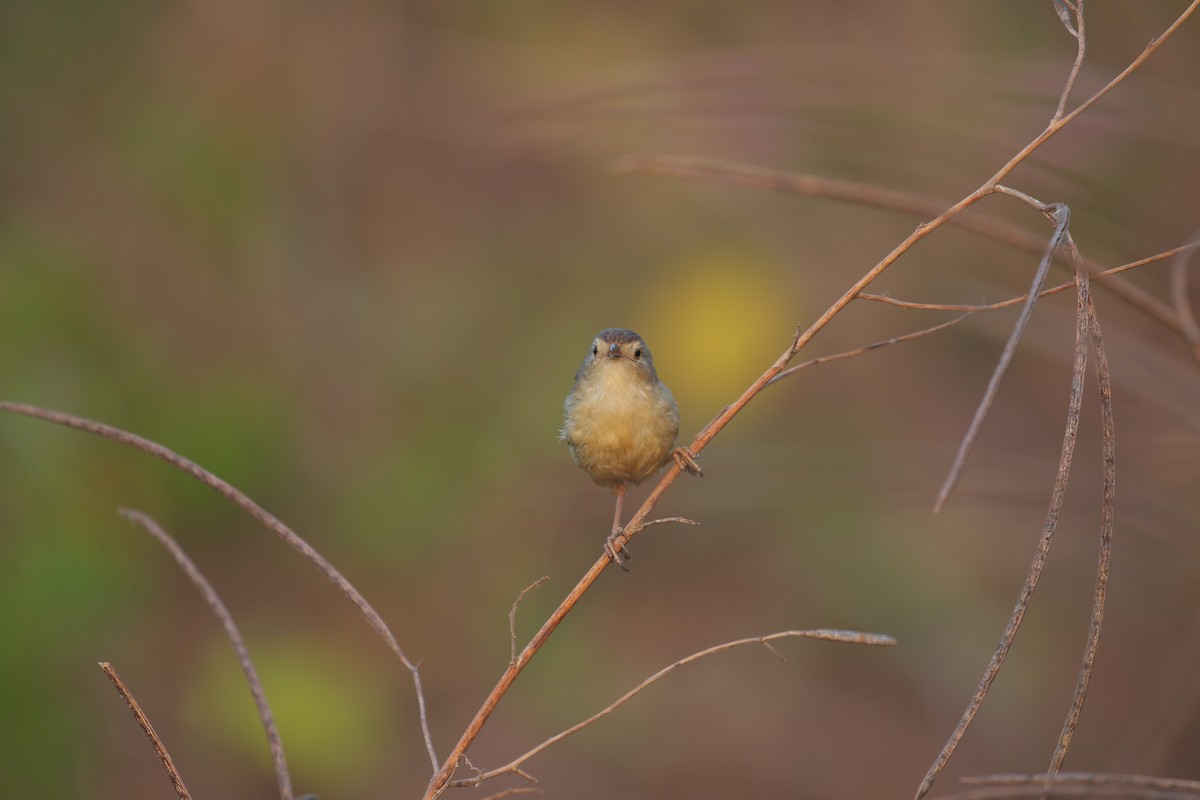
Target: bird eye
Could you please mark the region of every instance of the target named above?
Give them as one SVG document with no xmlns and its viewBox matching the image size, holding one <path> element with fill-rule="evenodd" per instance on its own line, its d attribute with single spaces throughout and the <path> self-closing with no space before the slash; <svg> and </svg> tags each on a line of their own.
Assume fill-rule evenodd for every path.
<svg viewBox="0 0 1200 800">
<path fill-rule="evenodd" d="M 594 345 L 592 349 L 592 354 L 597 356 L 598 352 L 598 346 Z"/>
<path fill-rule="evenodd" d="M 634 355 L 635 359 L 639 359 L 642 355 L 642 351 L 641 348 L 637 348 L 636 350 L 635 348 Z"/>
</svg>

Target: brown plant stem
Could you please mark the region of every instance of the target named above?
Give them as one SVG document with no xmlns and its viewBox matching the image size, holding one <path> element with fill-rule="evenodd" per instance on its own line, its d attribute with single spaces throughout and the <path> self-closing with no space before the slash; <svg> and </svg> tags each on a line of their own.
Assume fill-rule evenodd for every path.
<svg viewBox="0 0 1200 800">
<path fill-rule="evenodd" d="M 858 299 L 882 303 L 908 309 L 919 310 L 952 311 L 971 313 L 975 312 L 996 310 L 1020 304 L 1028 298 L 1027 294 L 988 304 L 939 304 L 904 300 L 885 295 L 861 292 Z M 1094 283 L 1104 283 L 1103 279 L 1127 271 L 1138 268 L 1186 253 L 1191 253 L 1200 248 L 1200 242 L 1193 242 L 1148 257 L 1094 273 L 1089 273 Z M 1075 282 L 1071 280 L 1043 290 L 1039 293 L 1039 297 L 1044 297 L 1075 288 Z"/>
<path fill-rule="evenodd" d="M 191 796 L 169 753 L 159 737 L 150 721 L 141 708 L 136 699 L 125 685 L 109 662 L 99 662 L 100 667 L 126 703 L 134 717 L 150 741 L 172 783 L 179 800 L 191 800 Z"/>
<path fill-rule="evenodd" d="M 1059 463 L 1045 523 L 1024 583 L 996 648 L 975 691 L 955 728 L 927 771 L 916 793 L 917 800 L 927 794 L 954 752 L 980 708 L 1011 647 L 1040 579 L 1065 498 L 1065 493 L 1077 436 L 1083 395 L 1087 356 L 1088 317 L 1087 306 L 1089 299 L 1087 274 L 1081 271 L 1076 273 L 1077 293 L 1075 352 L 1068 411 Z"/>
<path fill-rule="evenodd" d="M 510 609 L 509 616 L 510 642 L 510 664 L 515 662 L 517 656 L 516 645 L 517 638 L 516 625 L 516 614 L 527 593 L 539 587 L 546 582 L 550 580 L 550 576 L 546 575 L 539 579 L 523 589 L 519 594 Z"/>
<path fill-rule="evenodd" d="M 953 463 L 936 499 L 933 509 L 934 514 L 942 510 L 961 474 L 967 457 L 998 392 L 999 386 L 1015 353 L 1020 340 L 1031 319 L 1036 303 L 1048 274 L 1053 256 L 1068 233 L 1070 211 L 1065 205 L 1056 204 L 1040 208 L 1057 224 L 1036 271 L 1020 313 L 1005 344 L 986 389 L 968 429 L 961 442 Z"/>
<path fill-rule="evenodd" d="M 265 693 L 242 636 L 227 608 L 211 585 L 173 537 L 168 534 L 151 517 L 140 511 L 128 509 L 119 509 L 122 515 L 151 534 L 169 553 L 199 591 L 219 621 L 234 650 L 253 698 L 259 718 L 267 738 L 282 800 L 293 800 L 293 790 L 282 741 Z"/>
<path fill-rule="evenodd" d="M 1101 411 L 1102 439 L 1102 486 L 1100 542 L 1092 610 L 1087 638 L 1074 693 L 1048 772 L 1055 773 L 1060 770 L 1077 727 L 1095 662 L 1106 602 L 1110 571 L 1114 518 L 1115 486 L 1115 424 L 1113 411 L 1111 378 L 1101 330 L 1093 298 L 1089 295 L 1087 299 L 1086 314 L 1092 349 L 1095 356 Z"/>
<path fill-rule="evenodd" d="M 1077 51 L 1075 60 L 1060 96 L 1059 102 L 1052 120 L 1061 119 L 1065 114 L 1067 105 L 1081 70 L 1086 51 L 1085 17 L 1083 11 L 1083 0 L 1078 0 L 1073 4 L 1069 4 L 1063 0 L 1054 0 L 1054 5 L 1065 28 L 1077 41 Z"/>
<path fill-rule="evenodd" d="M 955 318 L 937 325 L 882 340 L 851 350 L 814 358 L 785 369 L 769 381 L 768 385 L 784 379 L 804 369 L 823 364 L 856 357 L 888 346 L 917 339 L 940 331 L 956 325 L 969 317 L 972 312 L 967 312 Z"/>
<path fill-rule="evenodd" d="M 31 405 L 0 401 L 0 410 L 50 422 L 112 440 L 145 452 L 192 476 L 238 506 L 317 567 L 355 606 L 370 626 L 385 642 L 411 675 L 418 703 L 419 719 L 428 755 L 435 769 L 438 764 L 427 719 L 426 706 L 418 665 L 408 659 L 385 622 L 355 587 L 323 556 L 291 529 L 235 487 L 197 464 L 162 445 L 127 431 L 95 421 Z"/>
<path fill-rule="evenodd" d="M 694 439 L 690 449 L 697 454 L 777 375 L 785 369 L 792 358 L 883 272 L 919 241 L 995 190 L 1000 182 L 1032 153 L 1128 77 L 1189 18 L 1200 4 L 1200 0 L 1194 0 L 1160 36 L 1151 41 L 1133 61 L 1107 84 L 1069 113 L 1054 119 L 1044 129 L 997 170 L 994 175 L 961 200 L 918 227 L 878 263 L 864 274 L 807 329 L 797 333 L 790 345 L 768 369 L 730 405 L 725 407 Z M 442 765 L 431 778 L 424 797 L 430 800 L 443 794 L 458 763 L 519 673 L 610 563 L 605 554 L 592 565 L 518 656 L 506 669 Z M 671 462 L 656 486 L 613 543 L 617 550 L 639 532 L 645 519 L 681 473 L 679 465 Z"/>
<path fill-rule="evenodd" d="M 950 203 L 884 187 L 808 174 L 778 171 L 720 160 L 671 154 L 629 154 L 615 161 L 615 169 L 620 172 L 705 181 L 763 189 L 855 203 L 923 217 L 937 217 Z M 1044 239 L 1019 227 L 990 217 L 975 215 L 959 215 L 948 219 L 947 223 L 1024 252 L 1039 254 L 1044 250 Z M 1134 284 L 1119 278 L 1103 283 L 1108 290 L 1176 335 L 1185 335 L 1173 308 Z M 1085 265 L 1094 278 L 1102 269 L 1097 263 L 1085 261 Z"/>
<path fill-rule="evenodd" d="M 677 669 L 713 654 L 752 644 L 761 644 L 779 658 L 779 652 L 772 646 L 772 642 L 789 638 L 808 638 L 839 642 L 883 646 L 895 644 L 895 639 L 884 635 L 854 631 L 824 629 L 787 631 L 727 642 L 708 648 L 676 661 L 647 678 L 609 705 L 595 714 L 548 739 L 502 767 L 480 772 L 473 778 L 454 781 L 449 785 L 457 787 L 476 786 L 484 781 L 503 775 L 518 772 L 521 765 L 551 746 L 607 716 L 645 689 Z"/>
</svg>

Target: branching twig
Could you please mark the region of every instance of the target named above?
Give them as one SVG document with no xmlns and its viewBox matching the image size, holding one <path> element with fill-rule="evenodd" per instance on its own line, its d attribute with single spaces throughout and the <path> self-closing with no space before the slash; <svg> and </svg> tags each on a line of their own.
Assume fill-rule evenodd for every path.
<svg viewBox="0 0 1200 800">
<path fill-rule="evenodd" d="M 120 513 L 132 522 L 140 526 L 156 538 L 182 568 L 219 620 L 234 650 L 252 695 L 262 725 L 266 734 L 276 773 L 281 799 L 292 800 L 293 791 L 282 742 L 263 687 L 251 660 L 244 641 L 230 613 L 213 588 L 176 541 L 159 526 L 152 518 L 140 511 L 121 508 Z"/>
<path fill-rule="evenodd" d="M 356 606 L 368 623 L 383 639 L 411 674 L 418 703 L 420 723 L 429 757 L 436 770 L 437 761 L 428 724 L 424 694 L 417 665 L 408 659 L 384 621 L 360 593 L 330 562 L 287 526 L 238 489 L 195 463 L 160 444 L 115 427 L 60 412 L 23 404 L 0 401 L 0 410 L 35 418 L 91 433 L 132 447 L 147 453 L 194 477 L 248 513 L 312 563 Z"/>
<path fill-rule="evenodd" d="M 886 295 L 861 292 L 858 299 L 873 301 L 913 310 L 953 311 L 970 313 L 996 310 L 1020 304 L 1028 298 L 1027 294 L 988 304 L 937 304 L 903 300 Z M 1097 272 L 1088 272 L 1094 282 L 1127 271 L 1138 268 L 1182 254 L 1191 254 L 1200 247 L 1200 242 L 1194 242 L 1138 260 Z M 1073 280 L 1042 290 L 1038 296 L 1043 298 L 1076 287 Z"/>
<path fill-rule="evenodd" d="M 963 312 L 961 316 L 935 326 L 873 343 L 857 349 L 811 359 L 786 369 L 769 381 L 770 385 L 806 368 L 829 362 L 851 358 L 890 345 L 912 340 L 940 331 L 958 324 L 974 313 L 997 310 L 1021 304 L 1027 300 L 1028 293 L 1002 301 L 988 304 L 939 304 L 900 300 L 889 296 L 862 292 L 858 298 L 915 310 Z M 1099 272 L 1092 278 L 1102 278 L 1157 262 L 1182 253 L 1189 253 L 1200 248 L 1200 241 L 1189 244 L 1133 262 Z M 1040 291 L 1037 297 L 1042 298 L 1076 287 L 1075 282 L 1067 282 Z"/>
<path fill-rule="evenodd" d="M 791 367 L 782 371 L 768 382 L 769 385 L 788 377 L 804 369 L 821 364 L 852 358 L 891 345 L 913 340 L 946 329 L 963 321 L 969 316 L 971 312 L 967 312 L 956 318 L 940 324 L 906 334 L 875 342 L 865 346 L 848 351 L 814 358 Z"/>
<path fill-rule="evenodd" d="M 1032 317 L 1033 311 L 1047 276 L 1053 255 L 1067 234 L 1070 217 L 1069 209 L 1065 205 L 1054 204 L 1050 206 L 1042 206 L 1042 210 L 1055 221 L 1056 227 L 1037 269 L 1022 309 L 995 367 L 991 378 L 969 427 L 963 438 L 950 470 L 940 490 L 933 511 L 938 513 L 943 507 L 960 476 L 966 460 L 998 391 L 999 386 L 1014 355 L 1019 341 Z"/>
<path fill-rule="evenodd" d="M 1121 83 L 1178 30 L 1200 5 L 1200 0 L 1194 0 L 1160 36 L 1152 40 L 1134 60 L 1107 84 L 1069 113 L 1051 122 L 974 191 L 917 228 L 878 263 L 861 277 L 804 331 L 799 330 L 787 349 L 733 403 L 726 407 L 697 435 L 689 446 L 691 451 L 698 454 L 774 377 L 784 370 L 799 351 L 804 347 L 867 287 L 918 242 L 991 193 L 1009 173 L 1068 124 Z M 429 782 L 424 799 L 432 800 L 443 793 L 459 761 L 519 674 L 576 604 L 612 562 L 604 553 L 587 571 L 503 674 L 462 734 L 455 746 Z M 680 467 L 673 463 L 668 465 L 661 479 L 612 544 L 618 550 L 627 543 L 681 473 Z"/>
<path fill-rule="evenodd" d="M 516 633 L 516 614 L 519 607 L 527 593 L 534 589 L 539 587 L 550 579 L 548 575 L 540 578 L 522 590 L 514 602 L 510 609 L 509 616 L 510 640 L 510 664 L 515 663 L 517 654 L 516 649 L 517 634 Z"/>
<path fill-rule="evenodd" d="M 1064 116 L 1067 104 L 1072 93 L 1083 64 L 1086 48 L 1085 21 L 1083 10 L 1083 0 L 1077 0 L 1074 4 L 1068 3 L 1063 0 L 1054 0 L 1054 6 L 1066 30 L 1077 40 L 1077 54 L 1072 68 L 1066 81 L 1056 110 L 1053 119 L 1058 120 Z"/>
<path fill-rule="evenodd" d="M 125 685 L 109 662 L 99 662 L 99 666 L 105 673 L 125 702 L 150 741 L 173 785 L 175 791 L 180 800 L 191 800 L 191 796 L 173 762 L 172 758 L 137 701 Z"/>
<path fill-rule="evenodd" d="M 927 218 L 938 217 L 951 203 L 874 185 L 800 173 L 783 172 L 713 159 L 667 154 L 631 154 L 616 160 L 617 171 L 711 182 L 792 193 L 807 196 L 844 201 Z M 960 214 L 947 218 L 945 222 L 1023 252 L 1039 255 L 1045 250 L 1045 239 L 1001 220 L 985 216 Z M 1184 335 L 1173 308 L 1133 284 L 1117 277 L 1102 284 L 1113 293 L 1176 335 Z M 1101 266 L 1085 259 L 1085 265 L 1094 278 L 1101 272 Z"/>
<path fill-rule="evenodd" d="M 548 739 L 504 766 L 479 773 L 475 777 L 451 782 L 451 786 L 475 786 L 489 779 L 516 772 L 521 765 L 551 746 L 607 716 L 642 691 L 676 669 L 713 654 L 752 644 L 762 644 L 778 657 L 778 653 L 770 643 L 787 638 L 809 638 L 870 645 L 893 645 L 896 641 L 891 637 L 885 635 L 842 630 L 818 629 L 787 631 L 728 642 L 705 649 L 677 661 L 653 674 L 614 702 L 595 714 Z"/>
<path fill-rule="evenodd" d="M 1050 545 L 1064 500 L 1066 487 L 1079 426 L 1088 348 L 1088 304 L 1090 297 L 1086 273 L 1076 273 L 1077 295 L 1075 353 L 1068 411 L 1060 460 L 1045 524 L 1025 581 L 998 645 L 968 705 L 951 735 L 927 772 L 916 794 L 918 800 L 927 793 L 951 756 L 976 715 L 1004 661 L 1031 600 L 1045 565 Z"/>
</svg>

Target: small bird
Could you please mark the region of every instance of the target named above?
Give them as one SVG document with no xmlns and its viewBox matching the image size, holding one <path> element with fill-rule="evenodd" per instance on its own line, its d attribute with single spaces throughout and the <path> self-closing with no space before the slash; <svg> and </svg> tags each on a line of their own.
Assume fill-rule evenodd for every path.
<svg viewBox="0 0 1200 800">
<path fill-rule="evenodd" d="M 628 484 L 638 484 L 653 474 L 673 457 L 684 471 L 702 475 L 693 452 L 686 447 L 672 448 L 679 431 L 679 416 L 677 404 L 669 388 L 659 380 L 649 348 L 639 335 L 628 329 L 610 328 L 598 333 L 577 373 L 564 405 L 565 419 L 560 439 L 566 441 L 574 461 L 598 484 L 615 490 L 616 498 L 613 527 L 604 549 L 619 567 L 631 557 L 625 548 L 619 554 L 613 543 L 621 530 L 621 512 L 624 493 Z"/>
</svg>

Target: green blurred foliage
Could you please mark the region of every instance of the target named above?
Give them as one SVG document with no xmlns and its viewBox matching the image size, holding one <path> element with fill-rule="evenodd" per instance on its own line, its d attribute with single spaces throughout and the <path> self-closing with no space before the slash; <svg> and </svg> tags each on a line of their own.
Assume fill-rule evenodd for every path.
<svg viewBox="0 0 1200 800">
<path fill-rule="evenodd" d="M 160 442 L 230 481 L 292 526 L 356 583 L 423 667 L 436 746 L 444 754 L 509 659 L 508 609 L 523 586 L 550 574 L 517 615 L 524 642 L 598 553 L 613 501 L 575 469 L 557 438 L 564 393 L 594 331 L 619 324 L 644 333 L 680 403 L 686 439 L 737 397 L 822 310 L 909 233 L 919 220 L 829 201 L 612 173 L 611 160 L 633 150 L 710 156 L 954 199 L 980 183 L 1046 124 L 1075 51 L 1048 3 L 478 4 L 13 3 L 0 6 L 0 397 L 100 419 Z M 706 478 L 678 481 L 659 509 L 701 520 L 701 528 L 655 527 L 637 542 L 632 572 L 602 578 L 517 683 L 471 752 L 477 766 L 492 767 L 600 708 L 665 664 L 721 641 L 787 628 L 840 626 L 892 632 L 902 645 L 884 653 L 795 642 L 784 665 L 756 651 L 700 663 L 529 765 L 551 797 L 887 796 L 912 790 L 967 698 L 1010 610 L 1041 526 L 1058 452 L 1069 372 L 1072 303 L 1066 294 L 1043 300 L 952 506 L 936 518 L 927 510 L 1014 317 L 980 317 L 941 335 L 811 370 L 764 393 L 702 455 Z M 268 752 L 234 659 L 194 590 L 150 538 L 117 516 L 118 506 L 143 508 L 181 541 L 242 623 L 286 744 L 298 791 L 343 798 L 415 795 L 428 777 L 408 676 L 327 581 L 215 493 L 147 456 L 86 435 L 3 414 L 0 440 L 0 796 L 170 797 L 161 768 L 94 662 L 111 660 L 140 698 L 197 797 L 275 797 Z M 1133 310 L 1099 293 L 1119 396 L 1119 548 L 1100 664 L 1070 766 L 1200 777 L 1194 756 L 1200 713 L 1189 689 L 1197 648 L 1197 372 L 1184 347 Z M 1054 139 L 1010 178 L 1017 188 L 1073 207 L 1073 231 L 1086 254 L 1109 266 L 1176 246 L 1196 229 L 1200 53 L 1194 20 L 1124 85 Z M 1073 683 L 1090 601 L 1098 488 L 1097 416 L 1089 405 L 1059 543 L 1011 659 L 952 773 L 1044 769 Z M 1023 291 L 1037 259 L 946 229 L 909 252 L 874 288 L 931 303 L 1003 299 Z M 1171 21 L 1181 4 L 1089 5 L 1089 52 L 1076 97 L 1099 89 Z M 944 317 L 856 303 L 804 355 L 836 353 L 915 329 Z M 975 209 L 1043 232 L 1044 221 L 1017 204 L 993 197 Z M 1131 278 L 1164 297 L 1164 265 Z"/>
<path fill-rule="evenodd" d="M 282 713 L 276 716 L 294 778 L 320 794 L 361 793 L 369 790 L 373 766 L 392 759 L 394 753 L 422 746 L 418 740 L 408 741 L 402 734 L 408 727 L 396 725 L 387 708 L 377 700 L 380 665 L 358 660 L 353 654 L 326 647 L 315 647 L 307 637 L 292 637 L 251 625 L 245 634 L 255 642 L 253 659 L 258 672 L 271 687 L 269 699 Z M 214 632 L 205 643 L 186 679 L 190 690 L 182 710 L 185 729 L 210 747 L 220 763 L 240 762 L 246 770 L 271 762 L 266 738 L 240 668 L 224 637 Z"/>
</svg>

